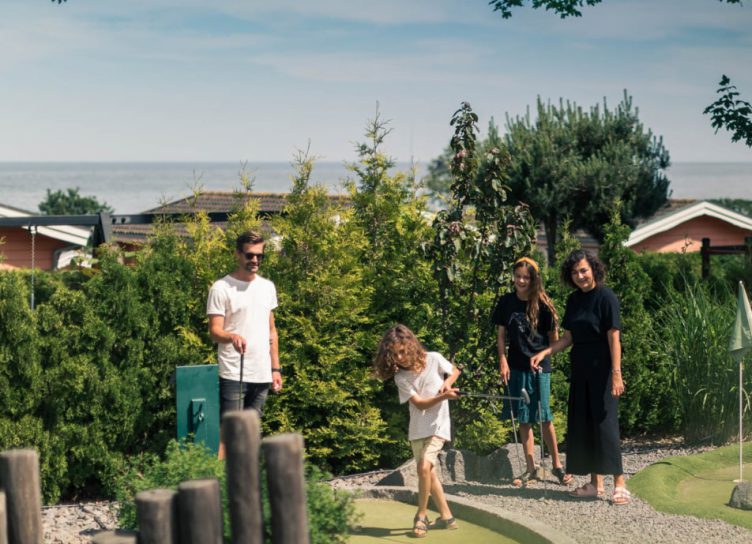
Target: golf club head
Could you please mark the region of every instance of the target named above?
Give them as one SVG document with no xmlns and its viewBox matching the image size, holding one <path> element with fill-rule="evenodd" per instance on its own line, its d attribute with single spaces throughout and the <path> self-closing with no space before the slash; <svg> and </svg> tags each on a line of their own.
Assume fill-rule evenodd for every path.
<svg viewBox="0 0 752 544">
<path fill-rule="evenodd" d="M 528 393 L 525 388 L 522 388 L 520 392 L 521 397 L 524 404 L 529 405 L 530 403 L 530 397 Z"/>
</svg>

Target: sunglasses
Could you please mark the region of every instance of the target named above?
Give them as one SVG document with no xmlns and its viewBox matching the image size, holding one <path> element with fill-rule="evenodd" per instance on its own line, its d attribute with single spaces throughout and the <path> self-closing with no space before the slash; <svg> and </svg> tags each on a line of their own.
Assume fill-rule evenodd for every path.
<svg viewBox="0 0 752 544">
<path fill-rule="evenodd" d="M 243 253 L 242 253 L 246 260 L 251 260 L 255 257 L 260 263 L 262 261 L 264 257 L 264 253 L 245 252 Z"/>
</svg>

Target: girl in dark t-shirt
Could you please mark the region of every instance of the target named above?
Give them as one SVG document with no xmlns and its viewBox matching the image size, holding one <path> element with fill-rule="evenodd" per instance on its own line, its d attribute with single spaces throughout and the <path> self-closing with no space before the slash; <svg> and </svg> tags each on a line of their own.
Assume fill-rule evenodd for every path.
<svg viewBox="0 0 752 544">
<path fill-rule="evenodd" d="M 491 320 L 498 326 L 497 341 L 501 379 L 509 388 L 510 395 L 519 396 L 523 387 L 530 394 L 530 404 L 515 402 L 514 411 L 520 422 L 520 433 L 525 455 L 526 471 L 513 481 L 514 485 L 526 485 L 529 481 L 539 479 L 541 474 L 535 464 L 533 423 L 542 422 L 544 439 L 553 461 L 553 473 L 563 485 L 570 483 L 573 477 L 565 473 L 560 460 L 550 404 L 550 358 L 546 358 L 541 365 L 541 373 L 532 372 L 530 358 L 557 339 L 557 315 L 553 304 L 545 292 L 540 278 L 538 264 L 532 259 L 525 256 L 514 263 L 513 270 L 515 291 L 505 295 L 498 301 Z M 505 416 L 509 417 L 510 406 L 505 406 Z M 506 346 L 507 340 L 509 344 L 508 355 Z"/>
</svg>

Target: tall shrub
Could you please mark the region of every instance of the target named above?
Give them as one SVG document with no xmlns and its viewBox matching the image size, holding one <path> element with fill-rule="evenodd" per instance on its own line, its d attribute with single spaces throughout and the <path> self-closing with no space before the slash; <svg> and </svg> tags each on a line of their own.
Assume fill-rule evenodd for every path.
<svg viewBox="0 0 752 544">
<path fill-rule="evenodd" d="M 600 255 L 607 268 L 607 283 L 615 292 L 620 302 L 622 327 L 621 336 L 623 352 L 622 359 L 623 378 L 626 384 L 626 391 L 620 401 L 620 423 L 623 434 L 632 434 L 640 432 L 675 431 L 677 426 L 677 398 L 668 387 L 673 370 L 666 362 L 662 343 L 658 341 L 660 325 L 655 321 L 653 313 L 648 310 L 650 299 L 657 295 L 651 289 L 651 279 L 640 265 L 636 253 L 624 246 L 631 229 L 621 222 L 619 207 L 615 206 L 610 221 L 604 228 L 604 241 L 600 249 Z"/>
<path fill-rule="evenodd" d="M 370 299 L 365 310 L 369 320 L 364 331 L 364 351 L 360 360 L 364 369 L 368 368 L 379 339 L 386 329 L 396 323 L 403 323 L 410 327 L 430 350 L 444 351 L 443 337 L 440 333 L 442 327 L 435 310 L 437 295 L 436 287 L 431 275 L 430 263 L 423 249 L 432 237 L 429 222 L 426 217 L 425 198 L 418 194 L 419 187 L 412 173 L 394 172 L 394 160 L 383 151 L 383 144 L 390 131 L 387 122 L 381 119 L 378 110 L 375 117 L 367 123 L 365 140 L 357 145 L 358 161 L 350 165 L 353 176 L 348 185 L 353 204 L 352 220 L 364 237 L 364 244 L 357 249 L 363 272 L 363 284 L 369 288 L 362 294 Z M 402 462 L 409 454 L 406 438 L 408 412 L 405 406 L 400 406 L 394 381 L 388 380 L 374 400 L 388 426 L 385 434 L 389 439 L 390 446 L 381 449 L 381 464 L 390 465 Z"/>
<path fill-rule="evenodd" d="M 386 425 L 374 403 L 379 388 L 370 376 L 368 360 L 363 354 L 369 350 L 367 336 L 372 320 L 368 312 L 374 288 L 365 279 L 367 271 L 359 256 L 367 247 L 364 233 L 353 219 L 353 211 L 333 202 L 324 187 L 310 185 L 310 176 L 314 163 L 306 153 L 300 153 L 296 162 L 297 173 L 283 215 L 274 222 L 274 230 L 280 237 L 280 251 L 268 264 L 277 286 L 280 304 L 276 317 L 281 339 L 285 386 L 281 395 L 271 403 L 264 424 L 277 431 L 299 430 L 305 435 L 308 458 L 318 466 L 337 472 L 356 471 L 374 467 L 388 439 L 385 432 Z"/>
</svg>

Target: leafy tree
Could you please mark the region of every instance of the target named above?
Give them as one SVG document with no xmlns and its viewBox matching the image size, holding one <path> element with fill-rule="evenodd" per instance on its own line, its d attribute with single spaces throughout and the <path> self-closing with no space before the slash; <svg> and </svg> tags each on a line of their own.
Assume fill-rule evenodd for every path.
<svg viewBox="0 0 752 544">
<path fill-rule="evenodd" d="M 523 117 L 507 118 L 504 148 L 510 158 L 506 183 L 510 186 L 513 199 L 528 204 L 534 217 L 543 223 L 548 243 L 549 262 L 554 262 L 554 251 L 560 225 L 565 217 L 570 217 L 572 229 L 583 228 L 602 240 L 602 228 L 610 216 L 615 198 L 620 202 L 619 212 L 627 224 L 633 225 L 639 217 L 649 216 L 666 202 L 669 182 L 664 173 L 669 164 L 669 156 L 660 138 L 654 137 L 651 131 L 644 129 L 627 93 L 622 101 L 613 111 L 604 103 L 602 109 L 598 104 L 587 111 L 573 103 L 561 101 L 558 107 L 538 101 L 536 120 L 532 121 L 529 113 Z"/>
<path fill-rule="evenodd" d="M 434 204 L 445 207 L 449 204 L 453 180 L 451 168 L 454 153 L 450 144 L 442 153 L 428 164 L 428 172 L 422 181 L 428 190 L 428 194 Z M 492 117 L 488 124 L 486 138 L 478 142 L 479 150 L 478 155 L 482 164 L 484 164 L 486 154 L 495 148 L 500 148 L 502 144 L 497 125 Z M 483 175 L 482 169 L 478 170 L 477 175 Z M 482 183 L 479 179 L 475 183 Z"/>
<path fill-rule="evenodd" d="M 711 115 L 712 125 L 717 131 L 722 128 L 732 133 L 732 142 L 743 140 L 748 147 L 752 147 L 752 104 L 739 98 L 739 93 L 728 77 L 723 74 L 717 94 L 721 95 L 716 101 L 705 109 L 703 113 Z"/>
<path fill-rule="evenodd" d="M 74 188 L 68 188 L 67 191 L 59 190 L 53 192 L 49 189 L 46 190 L 46 197 L 38 206 L 41 213 L 48 215 L 66 215 L 93 214 L 102 212 L 113 213 L 113 209 L 105 202 L 101 203 L 94 196 L 83 196 L 79 194 L 79 187 Z"/>
<path fill-rule="evenodd" d="M 534 224 L 526 205 L 513 206 L 508 201 L 508 189 L 503 182 L 509 158 L 498 146 L 487 150 L 477 143 L 477 116 L 467 102 L 452 117 L 454 133 L 450 143 L 453 153 L 451 167 L 453 182 L 451 186 L 452 194 L 448 209 L 439 211 L 433 222 L 433 243 L 427 248 L 432 261 L 434 277 L 438 284 L 441 325 L 439 331 L 447 348 L 447 356 L 464 369 L 464 385 L 486 391 L 498 383 L 497 365 L 483 363 L 495 359 L 495 332 L 489 317 L 502 286 L 508 284 L 511 265 L 517 257 L 530 252 L 534 231 Z M 491 407 L 485 406 L 475 400 L 472 405 L 461 402 L 460 409 L 455 411 L 456 445 L 483 453 L 498 446 L 506 430 Z"/>
<path fill-rule="evenodd" d="M 578 17 L 582 15 L 580 8 L 586 6 L 593 6 L 602 2 L 602 0 L 529 0 L 534 9 L 543 8 L 548 11 L 552 11 L 562 18 L 573 17 Z M 512 17 L 512 8 L 523 6 L 527 2 L 524 0 L 490 0 L 489 5 L 493 6 L 493 11 L 498 11 L 504 19 Z M 717 0 L 722 3 L 735 4 L 741 4 L 743 0 Z"/>
<path fill-rule="evenodd" d="M 717 93 L 722 95 L 719 99 L 704 110 L 703 114 L 712 114 L 712 126 L 717 129 L 724 128 L 732 133 L 732 141 L 745 140 L 747 146 L 752 147 L 752 108 L 749 102 L 737 99 L 738 93 L 735 86 L 731 85 L 728 77 L 723 75 Z M 552 11 L 557 14 L 563 19 L 571 16 L 578 17 L 582 15 L 580 8 L 586 5 L 591 6 L 601 3 L 602 0 L 531 0 L 532 7 L 536 9 L 543 8 L 548 11 Z M 505 20 L 512 17 L 512 8 L 524 6 L 526 0 L 490 0 L 489 5 L 493 6 L 493 11 L 498 11 Z M 722 3 L 742 5 L 742 0 L 717 0 Z"/>
</svg>

